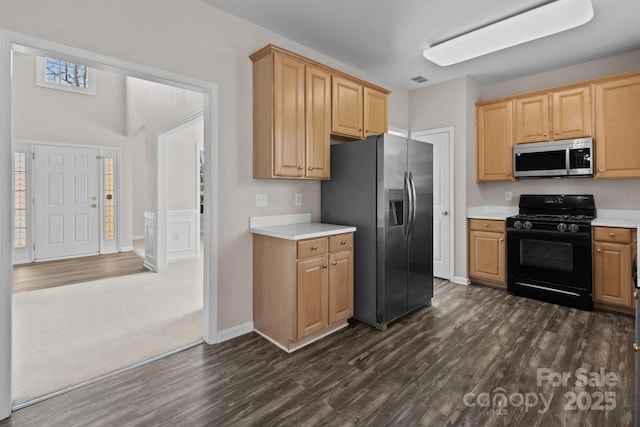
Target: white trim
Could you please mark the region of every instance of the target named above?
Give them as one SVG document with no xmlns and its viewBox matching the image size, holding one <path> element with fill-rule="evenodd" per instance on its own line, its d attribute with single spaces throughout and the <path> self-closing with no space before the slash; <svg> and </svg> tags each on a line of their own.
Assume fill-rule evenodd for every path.
<svg viewBox="0 0 640 427">
<path fill-rule="evenodd" d="M 214 83 L 95 53 L 85 50 L 22 34 L 0 29 L 0 201 L 7 206 L 12 206 L 13 194 L 11 190 L 12 114 L 11 72 L 12 50 L 38 55 L 55 52 L 57 58 L 84 63 L 89 66 L 172 86 L 201 92 L 204 96 L 204 145 L 208 160 L 205 164 L 205 184 L 208 196 L 205 200 L 205 237 L 204 241 L 206 257 L 204 264 L 203 291 L 204 295 L 203 316 L 203 339 L 209 344 L 217 343 L 218 313 L 218 185 L 217 172 L 219 159 L 218 140 L 218 86 Z M 0 420 L 9 417 L 11 413 L 12 395 L 12 241 L 10 236 L 12 220 L 9 210 L 0 210 Z"/>
<path fill-rule="evenodd" d="M 136 240 L 142 240 L 146 237 L 143 235 L 134 235 L 136 236 L 132 236 L 131 240 L 133 241 Z"/>
<path fill-rule="evenodd" d="M 323 338 L 349 326 L 348 322 L 345 319 L 345 321 L 337 323 L 322 331 L 321 332 L 302 339 L 293 345 L 289 349 L 280 343 L 276 341 L 267 335 L 256 329 L 254 329 L 254 332 L 266 339 L 270 342 L 286 352 L 291 353 L 302 348 L 307 346 Z"/>
<path fill-rule="evenodd" d="M 470 285 L 471 283 L 470 279 L 465 277 L 455 276 L 453 280 L 451 281 L 454 283 L 462 285 Z"/>
<path fill-rule="evenodd" d="M 145 244 L 144 259 L 143 265 L 148 269 L 158 273 L 157 254 L 156 256 L 157 246 L 156 240 L 157 236 L 157 217 L 155 213 L 145 211 L 143 215 L 144 215 Z"/>
<path fill-rule="evenodd" d="M 12 396 L 12 301 L 13 265 L 12 254 L 13 250 L 12 225 L 12 213 L 10 209 L 0 209 L 0 216 L 0 419 L 8 418 L 11 414 Z M 13 206 L 12 175 L 12 101 L 11 78 L 12 43 L 6 34 L 0 34 L 0 202 L 5 206 Z"/>
<path fill-rule="evenodd" d="M 252 332 L 254 331 L 254 325 L 252 321 L 238 325 L 228 328 L 222 330 L 218 332 L 218 344 Z"/>
<path fill-rule="evenodd" d="M 132 246 L 122 246 L 119 251 L 120 252 L 129 252 L 134 250 L 134 247 Z"/>
<path fill-rule="evenodd" d="M 389 126 L 388 129 L 388 134 L 402 137 L 407 138 L 409 134 L 407 129 L 400 128 Z"/>
<path fill-rule="evenodd" d="M 454 283 L 456 279 L 455 276 L 455 223 L 456 219 L 455 196 L 455 170 L 454 153 L 455 143 L 454 127 L 452 126 L 439 128 L 416 131 L 411 133 L 411 139 L 415 139 L 416 137 L 447 132 L 450 134 L 449 141 L 449 167 L 450 171 L 449 175 L 450 189 L 450 225 L 449 229 L 450 249 L 450 270 L 448 279 L 454 278 Z"/>
<path fill-rule="evenodd" d="M 37 55 L 36 57 L 35 66 L 36 86 L 86 95 L 96 95 L 96 70 L 91 67 L 87 67 L 87 77 L 88 81 L 87 87 L 84 88 L 72 86 L 67 86 L 63 84 L 48 82 L 45 77 L 45 69 L 44 56 Z M 75 64 L 84 66 L 85 64 L 73 62 Z M 59 58 L 48 57 L 51 59 L 60 60 Z"/>
<path fill-rule="evenodd" d="M 167 238 L 168 223 L 167 210 L 167 174 L 168 162 L 167 153 L 169 136 L 181 131 L 199 122 L 203 121 L 203 111 L 198 111 L 183 118 L 176 123 L 158 132 L 157 138 L 156 177 L 157 184 L 156 207 L 157 230 L 156 241 L 156 264 L 159 273 L 167 270 L 169 260 Z M 199 243 L 196 248 L 199 252 Z M 208 188 L 205 181 L 205 189 Z"/>
</svg>

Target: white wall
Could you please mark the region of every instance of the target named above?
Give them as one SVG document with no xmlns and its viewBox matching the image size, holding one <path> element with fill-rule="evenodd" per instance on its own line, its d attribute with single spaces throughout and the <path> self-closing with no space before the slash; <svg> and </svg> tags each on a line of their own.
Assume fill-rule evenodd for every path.
<svg viewBox="0 0 640 427">
<path fill-rule="evenodd" d="M 462 77 L 439 84 L 432 85 L 411 91 L 409 96 L 410 124 L 410 132 L 450 126 L 454 127 L 454 142 L 451 154 L 454 158 L 454 169 L 455 173 L 453 185 L 454 189 L 454 216 L 455 239 L 454 276 L 462 279 L 467 277 L 466 202 L 466 181 L 469 174 L 474 176 L 473 169 L 469 169 L 468 157 L 472 155 L 467 149 L 469 137 L 474 139 L 475 112 L 473 106 L 475 101 L 480 95 L 480 86 L 474 81 L 466 77 Z"/>
<path fill-rule="evenodd" d="M 121 148 L 121 178 L 123 183 L 130 183 L 132 178 L 132 142 L 124 135 L 125 115 L 125 81 L 123 76 L 98 70 L 96 74 L 96 95 L 92 96 L 36 86 L 35 81 L 35 56 L 23 55 L 14 55 L 13 64 L 13 130 L 15 139 L 49 142 L 116 147 Z M 131 246 L 132 226 L 132 189 L 130 185 L 123 185 L 120 199 L 122 204 L 122 216 L 121 221 L 123 246 Z"/>
<path fill-rule="evenodd" d="M 198 168 L 198 144 L 202 144 L 204 132 L 203 122 L 199 121 L 193 125 L 170 135 L 167 139 L 167 207 L 168 211 L 195 210 L 199 212 L 198 187 L 199 183 Z"/>
<path fill-rule="evenodd" d="M 256 215 L 311 212 L 314 220 L 320 219 L 320 182 L 252 180 L 252 115 L 251 62 L 247 57 L 270 42 L 393 91 L 389 101 L 389 126 L 408 129 L 408 93 L 369 75 L 248 22 L 222 12 L 197 0 L 126 0 L 98 1 L 68 0 L 64 4 L 35 0 L 7 0 L 1 3 L 0 28 L 10 30 L 219 84 L 219 154 L 220 158 L 219 183 L 219 293 L 218 325 L 220 330 L 252 321 L 252 296 L 251 239 L 248 230 L 248 217 Z M 255 208 L 255 193 L 266 193 L 269 197 L 269 208 Z M 293 201 L 294 193 L 303 193 L 303 207 L 295 207 Z"/>
</svg>

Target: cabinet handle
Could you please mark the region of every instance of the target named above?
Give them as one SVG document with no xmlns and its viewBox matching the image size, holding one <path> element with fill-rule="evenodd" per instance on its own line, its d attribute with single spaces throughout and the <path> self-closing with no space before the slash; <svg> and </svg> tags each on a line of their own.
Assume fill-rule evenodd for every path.
<svg viewBox="0 0 640 427">
<path fill-rule="evenodd" d="M 489 226 L 486 222 L 483 226 L 483 227 L 487 228 Z"/>
<path fill-rule="evenodd" d="M 361 128 L 359 128 L 359 132 L 362 132 L 364 130 Z"/>
<path fill-rule="evenodd" d="M 599 248 L 596 249 L 597 252 L 601 252 L 601 249 Z"/>
<path fill-rule="evenodd" d="M 547 137 L 547 133 L 543 133 L 543 136 L 546 137 Z"/>
<path fill-rule="evenodd" d="M 640 350 L 640 344 L 636 343 L 633 343 L 633 348 L 635 352 L 639 352 Z"/>
<path fill-rule="evenodd" d="M 504 239 L 499 239 L 499 242 L 502 242 L 500 243 L 504 242 Z"/>
<path fill-rule="evenodd" d="M 346 245 L 346 240 L 343 240 L 339 243 L 342 245 Z"/>
<path fill-rule="evenodd" d="M 328 269 L 328 265 L 327 264 L 323 264 L 322 267 L 326 269 L 327 267 Z"/>
<path fill-rule="evenodd" d="M 314 245 L 311 249 L 314 251 L 318 249 L 317 245 Z"/>
<path fill-rule="evenodd" d="M 616 235 L 613 233 L 609 233 L 610 238 L 611 237 L 614 237 Z"/>
<path fill-rule="evenodd" d="M 555 135 L 559 135 L 559 132 L 557 131 L 556 130 Z"/>
<path fill-rule="evenodd" d="M 310 166 L 308 169 L 311 171 L 313 171 L 314 168 Z"/>
<path fill-rule="evenodd" d="M 601 168 L 597 169 L 598 173 L 603 173 L 603 169 L 599 169 Z"/>
<path fill-rule="evenodd" d="M 304 169 L 303 166 L 300 165 L 298 168 L 299 170 L 303 170 Z"/>
<path fill-rule="evenodd" d="M 332 264 L 333 265 L 337 265 L 338 264 L 337 261 L 333 261 Z"/>
</svg>

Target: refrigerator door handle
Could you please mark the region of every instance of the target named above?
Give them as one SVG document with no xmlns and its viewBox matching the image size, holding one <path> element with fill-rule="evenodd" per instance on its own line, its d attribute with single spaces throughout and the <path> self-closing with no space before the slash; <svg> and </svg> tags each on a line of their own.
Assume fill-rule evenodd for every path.
<svg viewBox="0 0 640 427">
<path fill-rule="evenodd" d="M 408 172 L 406 170 L 404 173 L 403 204 L 403 238 L 404 242 L 408 242 L 409 235 L 411 215 L 410 209 L 412 202 L 412 196 Z"/>
<path fill-rule="evenodd" d="M 416 206 L 417 196 L 412 172 L 409 172 L 410 199 L 410 205 L 409 209 L 410 221 L 408 233 L 408 241 L 411 241 L 415 230 L 416 214 Z"/>
</svg>

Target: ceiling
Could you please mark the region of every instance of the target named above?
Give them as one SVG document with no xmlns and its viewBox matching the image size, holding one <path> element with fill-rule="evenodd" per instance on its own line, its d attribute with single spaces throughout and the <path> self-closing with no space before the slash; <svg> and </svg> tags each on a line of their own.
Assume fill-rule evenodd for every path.
<svg viewBox="0 0 640 427">
<path fill-rule="evenodd" d="M 547 0 L 352 0 L 201 0 L 208 4 L 261 26 L 317 51 L 357 68 L 397 86 L 412 89 L 466 75 L 483 84 L 494 83 L 630 51 L 640 49 L 640 0 L 592 0 L 595 16 L 591 21 L 580 27 L 443 68 L 423 58 L 422 51 L 428 46 L 523 11 L 550 2 Z M 410 79 L 421 75 L 429 81 L 418 85 Z"/>
</svg>

